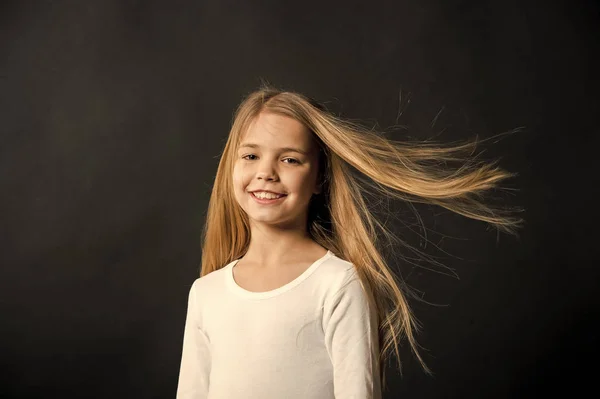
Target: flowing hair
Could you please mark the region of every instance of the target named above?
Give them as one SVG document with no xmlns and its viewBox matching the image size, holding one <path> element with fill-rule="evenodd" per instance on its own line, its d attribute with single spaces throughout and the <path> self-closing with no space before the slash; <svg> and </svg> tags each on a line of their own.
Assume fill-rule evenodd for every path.
<svg viewBox="0 0 600 399">
<path fill-rule="evenodd" d="M 260 112 L 267 112 L 292 118 L 300 122 L 310 130 L 319 145 L 319 181 L 322 186 L 321 192 L 313 197 L 309 206 L 307 229 L 312 239 L 341 258 L 353 264 L 364 290 L 377 311 L 378 320 L 380 380 L 385 388 L 385 364 L 394 349 L 401 374 L 399 346 L 403 338 L 407 339 L 413 352 L 427 374 L 432 374 L 419 353 L 415 335 L 421 328 L 409 306 L 406 296 L 411 290 L 388 266 L 382 252 L 384 239 L 399 240 L 371 212 L 366 201 L 366 193 L 373 193 L 413 203 L 436 205 L 469 218 L 486 222 L 500 231 L 514 235 L 524 220 L 510 215 L 508 210 L 484 204 L 482 193 L 495 187 L 502 181 L 515 175 L 498 168 L 496 162 L 478 162 L 472 155 L 478 140 L 445 147 L 430 141 L 414 142 L 401 142 L 388 139 L 372 130 L 334 115 L 318 102 L 300 93 L 278 89 L 264 82 L 259 89 L 247 95 L 235 111 L 230 132 L 219 162 L 202 235 L 202 259 L 200 276 L 204 276 L 243 256 L 247 251 L 250 241 L 250 227 L 247 215 L 235 200 L 232 177 L 236 151 L 243 133 Z M 446 165 L 451 161 L 461 162 L 460 168 L 450 168 Z"/>
</svg>

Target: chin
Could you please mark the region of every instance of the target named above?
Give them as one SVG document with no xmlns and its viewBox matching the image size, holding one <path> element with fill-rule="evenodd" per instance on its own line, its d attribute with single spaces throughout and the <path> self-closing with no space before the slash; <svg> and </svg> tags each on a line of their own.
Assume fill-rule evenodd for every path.
<svg viewBox="0 0 600 399">
<path fill-rule="evenodd" d="M 285 222 L 279 219 L 262 218 L 258 218 L 250 217 L 250 220 L 253 224 L 258 225 L 263 225 L 275 227 L 275 226 L 279 226 L 286 223 Z"/>
</svg>

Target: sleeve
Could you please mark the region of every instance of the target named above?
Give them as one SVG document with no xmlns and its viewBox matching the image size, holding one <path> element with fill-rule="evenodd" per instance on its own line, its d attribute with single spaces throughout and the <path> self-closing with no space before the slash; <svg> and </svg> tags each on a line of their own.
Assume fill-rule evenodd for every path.
<svg viewBox="0 0 600 399">
<path fill-rule="evenodd" d="M 366 294 L 356 274 L 324 307 L 324 324 L 325 344 L 333 365 L 333 381 L 335 398 L 349 399 L 353 398 L 368 399 L 382 399 L 379 369 L 379 350 L 377 317 L 375 308 L 369 304 Z"/>
<path fill-rule="evenodd" d="M 198 310 L 196 294 L 196 284 L 193 284 L 189 292 L 187 313 L 184 331 L 183 345 L 176 399 L 205 399 L 208 395 L 209 379 L 211 363 L 209 340 L 207 336 L 198 324 Z"/>
</svg>

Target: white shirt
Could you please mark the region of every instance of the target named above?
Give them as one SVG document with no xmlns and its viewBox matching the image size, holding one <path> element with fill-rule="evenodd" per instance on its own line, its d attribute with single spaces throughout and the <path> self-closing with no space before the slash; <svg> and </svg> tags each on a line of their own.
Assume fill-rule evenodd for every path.
<svg viewBox="0 0 600 399">
<path fill-rule="evenodd" d="M 352 264 L 329 252 L 316 261 L 301 275 L 286 285 L 267 292 L 253 292 L 243 289 L 234 280 L 232 270 L 237 260 L 196 280 L 190 289 L 177 394 L 177 399 L 351 399 L 381 399 L 378 358 L 379 350 L 375 310 L 369 303 Z"/>
</svg>

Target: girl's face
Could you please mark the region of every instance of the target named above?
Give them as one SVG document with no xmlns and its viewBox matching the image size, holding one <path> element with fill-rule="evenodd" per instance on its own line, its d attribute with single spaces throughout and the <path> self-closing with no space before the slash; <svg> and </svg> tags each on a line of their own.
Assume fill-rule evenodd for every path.
<svg viewBox="0 0 600 399">
<path fill-rule="evenodd" d="M 248 130 L 243 134 L 237 151 L 233 174 L 233 183 L 236 200 L 248 215 L 252 224 L 261 223 L 288 229 L 305 229 L 309 201 L 312 195 L 319 192 L 317 185 L 318 171 L 318 148 L 310 131 L 301 123 L 291 118 L 270 113 L 260 113 L 249 126 Z M 276 200 L 258 199 L 254 193 L 265 190 L 284 195 Z"/>
</svg>

